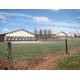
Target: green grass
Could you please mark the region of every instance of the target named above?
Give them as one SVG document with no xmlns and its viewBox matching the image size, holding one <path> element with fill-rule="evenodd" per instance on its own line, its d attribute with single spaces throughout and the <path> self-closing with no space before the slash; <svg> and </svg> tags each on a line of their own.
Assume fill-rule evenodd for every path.
<svg viewBox="0 0 80 80">
<path fill-rule="evenodd" d="M 63 69 L 67 70 L 65 69 L 70 70 L 75 70 L 79 69 L 80 71 L 80 51 L 72 55 L 65 57 L 62 59 L 57 61 L 55 65 L 55 68 L 50 68 L 52 69 L 61 70 L 65 70 Z"/>
<path fill-rule="evenodd" d="M 0 56 L 6 57 L 7 55 L 7 48 L 5 43 L 0 43 Z"/>
<path fill-rule="evenodd" d="M 57 45 L 49 43 L 44 43 L 38 44 L 39 43 L 35 44 L 13 44 L 13 51 L 14 55 L 13 56 L 15 60 L 18 59 L 25 59 L 23 58 L 29 59 L 40 56 L 54 53 L 58 51 L 60 51 L 64 49 L 64 45 L 61 46 L 56 43 Z"/>
<path fill-rule="evenodd" d="M 13 44 L 12 43 L 13 57 L 14 62 L 15 61 L 25 59 L 30 59 L 36 57 L 50 54 L 54 54 L 54 53 L 65 49 L 65 44 L 64 40 L 58 40 L 60 41 L 56 40 L 58 41 L 41 41 L 41 43 L 24 43 L 26 44 L 23 43 L 19 44 L 21 43 Z M 7 56 L 7 51 L 6 48 L 7 50 L 6 44 L 2 43 L 0 43 L 0 56 Z M 80 44 L 79 40 L 69 40 L 68 43 L 68 48 L 73 47 Z"/>
</svg>

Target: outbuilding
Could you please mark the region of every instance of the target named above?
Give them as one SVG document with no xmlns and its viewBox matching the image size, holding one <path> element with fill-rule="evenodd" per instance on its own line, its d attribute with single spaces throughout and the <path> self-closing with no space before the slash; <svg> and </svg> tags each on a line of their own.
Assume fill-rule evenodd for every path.
<svg viewBox="0 0 80 80">
<path fill-rule="evenodd" d="M 62 39 L 67 37 L 68 35 L 64 32 L 62 31 L 56 34 L 57 39 L 58 38 L 62 38 Z"/>
<path fill-rule="evenodd" d="M 21 30 L 18 30 L 6 33 L 0 34 L 0 42 L 13 41 L 13 42 L 16 41 L 36 41 L 35 35 L 33 33 L 23 29 L 19 29 Z"/>
</svg>

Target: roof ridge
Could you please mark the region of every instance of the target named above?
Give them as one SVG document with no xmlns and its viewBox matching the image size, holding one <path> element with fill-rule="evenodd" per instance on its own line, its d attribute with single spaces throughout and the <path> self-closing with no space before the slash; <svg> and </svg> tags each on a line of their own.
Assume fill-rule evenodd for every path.
<svg viewBox="0 0 80 80">
<path fill-rule="evenodd" d="M 35 35 L 33 33 L 24 29 L 21 29 L 17 30 L 5 33 L 1 34 L 0 35 L 8 34 L 11 33 L 16 32 L 22 30 L 23 30 L 29 33 Z"/>
</svg>

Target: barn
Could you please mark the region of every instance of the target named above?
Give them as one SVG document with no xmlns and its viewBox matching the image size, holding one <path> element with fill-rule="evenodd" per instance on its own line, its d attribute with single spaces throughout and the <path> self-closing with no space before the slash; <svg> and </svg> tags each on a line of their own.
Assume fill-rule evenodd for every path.
<svg viewBox="0 0 80 80">
<path fill-rule="evenodd" d="M 13 41 L 18 41 L 16 42 L 21 41 L 36 41 L 35 35 L 32 33 L 26 30 L 22 29 L 18 30 L 6 33 L 0 34 L 0 42 Z"/>
<path fill-rule="evenodd" d="M 68 36 L 65 32 L 61 31 L 62 32 L 53 32 L 52 37 L 52 38 L 63 39 L 67 37 Z"/>
</svg>

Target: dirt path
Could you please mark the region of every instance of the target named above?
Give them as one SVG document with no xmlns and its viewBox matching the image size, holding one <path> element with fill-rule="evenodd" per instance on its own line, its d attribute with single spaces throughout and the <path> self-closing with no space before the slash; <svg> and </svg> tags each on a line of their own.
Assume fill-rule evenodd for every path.
<svg viewBox="0 0 80 80">
<path fill-rule="evenodd" d="M 69 56 L 66 54 L 65 55 L 65 51 L 60 51 L 62 52 L 58 52 L 58 54 L 56 54 L 49 56 L 45 57 L 48 59 L 42 63 L 35 66 L 36 67 L 31 68 L 31 70 L 46 70 L 50 69 L 51 66 L 55 67 L 54 66 L 55 62 L 65 56 Z M 71 54 L 76 52 L 79 51 L 80 51 L 80 46 L 79 46 L 69 49 L 69 55 L 71 55 Z"/>
</svg>

